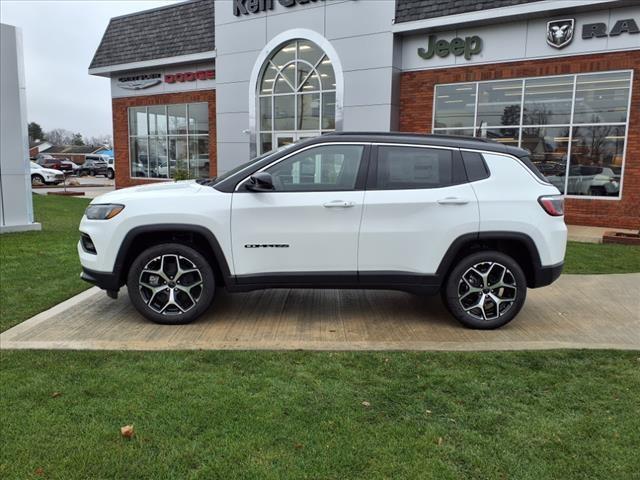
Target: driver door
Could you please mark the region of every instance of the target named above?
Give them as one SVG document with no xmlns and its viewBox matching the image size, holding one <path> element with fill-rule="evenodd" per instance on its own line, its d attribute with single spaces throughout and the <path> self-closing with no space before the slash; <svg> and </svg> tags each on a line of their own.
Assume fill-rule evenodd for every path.
<svg viewBox="0 0 640 480">
<path fill-rule="evenodd" d="M 247 180 L 240 183 L 233 195 L 231 219 L 232 246 L 234 267 L 239 283 L 260 283 L 256 276 L 269 277 L 270 282 L 287 283 L 296 274 L 312 282 L 314 274 L 325 278 L 334 273 L 346 278 L 352 276 L 357 279 L 357 255 L 359 227 L 363 209 L 364 187 L 369 147 L 363 144 L 336 143 L 311 146 L 288 156 L 262 171 L 270 174 L 274 185 L 274 191 L 253 192 L 246 189 Z"/>
</svg>

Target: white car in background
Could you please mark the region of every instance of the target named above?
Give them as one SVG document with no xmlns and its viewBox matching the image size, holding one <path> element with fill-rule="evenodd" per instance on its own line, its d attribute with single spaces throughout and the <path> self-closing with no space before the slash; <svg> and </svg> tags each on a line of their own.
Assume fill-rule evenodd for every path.
<svg viewBox="0 0 640 480">
<path fill-rule="evenodd" d="M 115 164 L 114 157 L 108 157 L 107 162 L 107 178 L 110 179 L 114 179 L 115 177 Z"/>
<path fill-rule="evenodd" d="M 614 166 L 605 167 L 588 165 L 576 165 L 570 167 L 568 181 L 567 194 L 572 195 L 607 196 L 618 196 L 620 189 L 620 167 Z M 565 181 L 565 176 L 564 175 L 556 175 L 547 177 L 547 180 L 562 191 Z"/>
<path fill-rule="evenodd" d="M 30 167 L 31 179 L 32 185 L 56 185 L 60 183 L 64 182 L 64 174 L 62 171 L 53 169 L 45 168 L 38 164 L 34 162 L 30 162 Z"/>
</svg>

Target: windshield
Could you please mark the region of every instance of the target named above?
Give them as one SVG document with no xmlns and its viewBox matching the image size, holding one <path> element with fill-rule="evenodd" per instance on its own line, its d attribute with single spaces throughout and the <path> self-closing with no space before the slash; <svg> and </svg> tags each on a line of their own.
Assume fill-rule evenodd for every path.
<svg viewBox="0 0 640 480">
<path fill-rule="evenodd" d="M 244 163 L 226 172 L 215 178 L 211 185 L 216 184 L 223 181 L 239 172 L 264 159 L 276 153 L 292 148 L 295 144 L 291 143 L 276 150 L 272 150 L 247 162 Z"/>
</svg>

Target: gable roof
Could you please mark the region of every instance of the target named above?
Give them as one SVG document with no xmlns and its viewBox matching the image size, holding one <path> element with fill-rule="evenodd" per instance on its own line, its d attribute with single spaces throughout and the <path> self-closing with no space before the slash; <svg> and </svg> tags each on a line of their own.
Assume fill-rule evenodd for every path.
<svg viewBox="0 0 640 480">
<path fill-rule="evenodd" d="M 215 47 L 214 20 L 214 0 L 189 0 L 172 5 L 112 18 L 109 23 L 91 63 L 89 69 L 125 64 L 212 51 Z"/>
<path fill-rule="evenodd" d="M 495 8 L 511 6 L 540 1 L 542 0 L 437 0 L 396 0 L 396 23 L 406 22 L 458 14 Z"/>
</svg>

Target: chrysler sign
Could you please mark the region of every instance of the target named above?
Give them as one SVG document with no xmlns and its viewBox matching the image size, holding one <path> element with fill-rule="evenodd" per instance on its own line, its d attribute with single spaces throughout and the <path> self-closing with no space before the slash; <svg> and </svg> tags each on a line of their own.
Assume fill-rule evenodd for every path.
<svg viewBox="0 0 640 480">
<path fill-rule="evenodd" d="M 274 5 L 276 1 L 284 7 L 291 7 L 297 4 L 305 4 L 316 3 L 323 0 L 232 0 L 233 8 L 233 15 L 237 16 L 253 14 L 274 9 Z"/>
<path fill-rule="evenodd" d="M 118 79 L 118 87 L 131 90 L 136 90 L 145 89 L 157 85 L 162 82 L 161 73 L 152 73 L 150 74 L 137 74 L 120 77 Z"/>
</svg>

